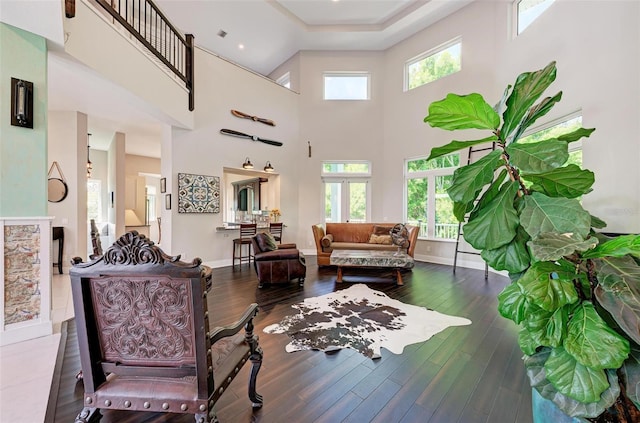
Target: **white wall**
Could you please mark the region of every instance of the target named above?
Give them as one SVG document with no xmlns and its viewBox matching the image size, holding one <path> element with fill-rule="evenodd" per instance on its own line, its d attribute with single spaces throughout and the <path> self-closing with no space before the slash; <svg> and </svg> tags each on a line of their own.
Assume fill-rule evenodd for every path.
<svg viewBox="0 0 640 423">
<path fill-rule="evenodd" d="M 281 176 L 279 208 L 283 211 L 283 222 L 287 225 L 286 234 L 294 240 L 300 231 L 298 219 L 298 176 L 305 165 L 302 145 L 307 143 L 299 137 L 298 95 L 265 78 L 246 71 L 201 49 L 196 49 L 196 99 L 194 130 L 173 129 L 171 147 L 163 146 L 163 158 L 167 150 L 171 150 L 171 165 L 162 164 L 163 177 L 167 177 L 167 193 L 172 193 L 172 208 L 169 213 L 163 213 L 163 249 L 174 255 L 181 254 L 184 259 L 190 260 L 197 256 L 208 262 L 230 264 L 233 238 L 238 232 L 217 232 L 216 227 L 223 225 L 223 213 L 211 214 L 178 214 L 178 172 L 223 177 L 223 167 L 240 168 L 247 155 L 257 168 L 262 168 L 268 159 Z M 283 142 L 284 146 L 280 147 L 219 134 L 222 127 Z M 275 127 L 236 117 L 231 114 L 232 109 L 274 120 Z M 164 241 L 166 231 L 171 231 L 170 248 Z M 221 209 L 229 206 L 223 202 Z"/>
<path fill-rule="evenodd" d="M 596 2 L 558 0 L 519 37 L 512 39 L 510 32 L 511 2 L 478 1 L 384 52 L 302 52 L 278 68 L 271 76 L 290 70 L 292 80 L 299 81 L 301 141 L 311 140 L 313 147 L 313 157 L 299 176 L 300 198 L 299 208 L 301 232 L 297 241 L 307 247 L 311 237 L 310 224 L 321 221 L 320 161 L 327 159 L 364 159 L 373 161 L 373 221 L 401 221 L 403 198 L 403 161 L 407 158 L 428 155 L 431 148 L 455 140 L 476 139 L 475 131 L 454 134 L 427 126 L 423 121 L 430 103 L 442 99 L 450 92 L 465 94 L 479 91 L 491 105 L 497 102 L 507 84 L 512 84 L 519 73 L 539 69 L 556 59 L 559 76 L 547 95 L 563 90 L 563 99 L 544 120 L 551 120 L 581 109 L 584 127 L 596 127 L 597 131 L 583 145 L 585 166 L 596 172 L 594 191 L 583 198 L 585 207 L 609 223 L 607 231 L 640 232 L 640 168 L 637 164 L 640 157 L 640 125 L 640 33 L 637 25 L 640 17 L 640 3 L 621 1 Z M 463 43 L 463 71 L 408 92 L 403 92 L 403 69 L 405 61 L 460 35 Z M 321 98 L 322 82 L 321 73 L 326 70 L 367 70 L 373 73 L 374 96 L 370 102 L 323 102 Z M 454 246 L 451 242 L 419 241 L 416 254 L 421 258 L 444 263 L 452 263 Z M 478 261 L 466 255 L 467 265 L 478 265 Z"/>
<path fill-rule="evenodd" d="M 56 203 L 48 202 L 48 212 L 50 216 L 55 216 L 51 226 L 64 226 L 65 238 L 63 261 L 63 267 L 68 268 L 72 257 L 79 256 L 86 260 L 87 236 L 87 199 L 86 176 L 87 132 L 87 116 L 78 112 L 48 112 L 48 167 L 56 160 L 62 170 L 68 189 L 68 195 L 63 201 Z M 60 177 L 55 169 L 51 177 Z"/>
</svg>

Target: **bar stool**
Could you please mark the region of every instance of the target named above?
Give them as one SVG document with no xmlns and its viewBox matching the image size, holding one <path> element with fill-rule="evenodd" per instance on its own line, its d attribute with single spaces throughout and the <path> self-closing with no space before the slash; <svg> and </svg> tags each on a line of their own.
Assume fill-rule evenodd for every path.
<svg viewBox="0 0 640 423">
<path fill-rule="evenodd" d="M 270 222 L 269 227 L 269 231 L 273 236 L 276 241 L 281 244 L 282 243 L 282 239 L 283 223 L 281 222 L 276 223 L 274 222 Z"/>
<path fill-rule="evenodd" d="M 243 261 L 250 263 L 253 256 L 251 252 L 251 237 L 257 234 L 257 224 L 252 223 L 250 224 L 240 224 L 240 234 L 239 238 L 233 239 L 233 253 L 232 266 L 235 266 L 235 260 L 239 258 L 239 263 L 241 266 Z M 245 257 L 243 253 L 245 244 L 247 251 L 247 256 Z"/>
</svg>

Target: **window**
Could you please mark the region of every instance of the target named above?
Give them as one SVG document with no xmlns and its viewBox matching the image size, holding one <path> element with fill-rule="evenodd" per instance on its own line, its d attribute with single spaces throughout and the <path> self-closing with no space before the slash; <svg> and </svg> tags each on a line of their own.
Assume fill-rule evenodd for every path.
<svg viewBox="0 0 640 423">
<path fill-rule="evenodd" d="M 287 72 L 276 80 L 276 83 L 280 85 L 290 89 L 290 74 L 291 73 Z"/>
<path fill-rule="evenodd" d="M 516 11 L 515 14 L 517 22 L 517 35 L 521 34 L 528 26 L 540 16 L 553 4 L 554 0 L 518 0 L 514 3 Z"/>
<path fill-rule="evenodd" d="M 460 163 L 460 156 L 458 152 L 428 161 L 424 158 L 410 159 L 405 161 L 405 190 L 406 206 L 405 211 L 406 223 L 420 227 L 419 238 L 447 239 L 456 240 L 458 232 L 458 222 L 453 213 L 453 201 L 448 197 L 447 190 L 452 183 L 453 173 Z"/>
<path fill-rule="evenodd" d="M 89 221 L 93 219 L 98 223 L 102 222 L 102 201 L 101 184 L 101 180 L 95 179 L 87 179 L 87 217 Z"/>
<path fill-rule="evenodd" d="M 324 79 L 324 100 L 369 100 L 369 85 L 370 75 L 365 72 L 344 72 L 342 73 L 326 73 L 323 75 Z"/>
<path fill-rule="evenodd" d="M 582 116 L 578 113 L 558 119 L 542 126 L 535 128 L 531 131 L 525 132 L 525 136 L 519 139 L 517 143 L 528 143 L 540 141 L 547 139 L 556 137 L 560 135 L 574 131 L 582 127 Z M 577 141 L 569 144 L 569 158 L 566 164 L 575 164 L 582 168 L 582 141 Z"/>
<path fill-rule="evenodd" d="M 369 178 L 371 174 L 371 167 L 369 162 L 355 161 L 353 162 L 323 162 L 322 177 L 324 188 L 323 193 L 324 197 L 323 201 L 325 222 L 367 222 L 370 215 L 370 189 Z"/>
<path fill-rule="evenodd" d="M 412 89 L 434 81 L 461 70 L 461 40 L 458 38 L 422 54 L 408 61 L 405 65 L 405 85 L 404 90 L 407 91 Z"/>
</svg>

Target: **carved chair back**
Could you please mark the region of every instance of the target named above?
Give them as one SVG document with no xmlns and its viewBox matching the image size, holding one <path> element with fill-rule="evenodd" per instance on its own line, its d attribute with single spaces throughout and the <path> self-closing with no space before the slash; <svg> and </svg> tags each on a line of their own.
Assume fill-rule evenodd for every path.
<svg viewBox="0 0 640 423">
<path fill-rule="evenodd" d="M 213 417 L 214 390 L 219 386 L 214 381 L 206 295 L 207 277 L 198 258 L 189 263 L 167 255 L 144 236 L 133 231 L 124 235 L 98 259 L 92 262 L 76 264 L 70 271 L 84 387 L 84 408 L 75 422 L 91 421 L 98 408 L 109 408 L 146 411 L 159 411 L 196 414 L 196 421 L 209 422 Z"/>
</svg>

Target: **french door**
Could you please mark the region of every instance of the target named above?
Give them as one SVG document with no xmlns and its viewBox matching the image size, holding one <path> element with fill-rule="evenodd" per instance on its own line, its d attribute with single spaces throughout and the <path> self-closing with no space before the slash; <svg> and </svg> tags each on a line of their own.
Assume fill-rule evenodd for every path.
<svg viewBox="0 0 640 423">
<path fill-rule="evenodd" d="M 370 216 L 370 193 L 369 180 L 365 178 L 328 178 L 323 178 L 324 188 L 324 199 L 323 203 L 324 209 L 325 222 L 367 222 Z"/>
</svg>

